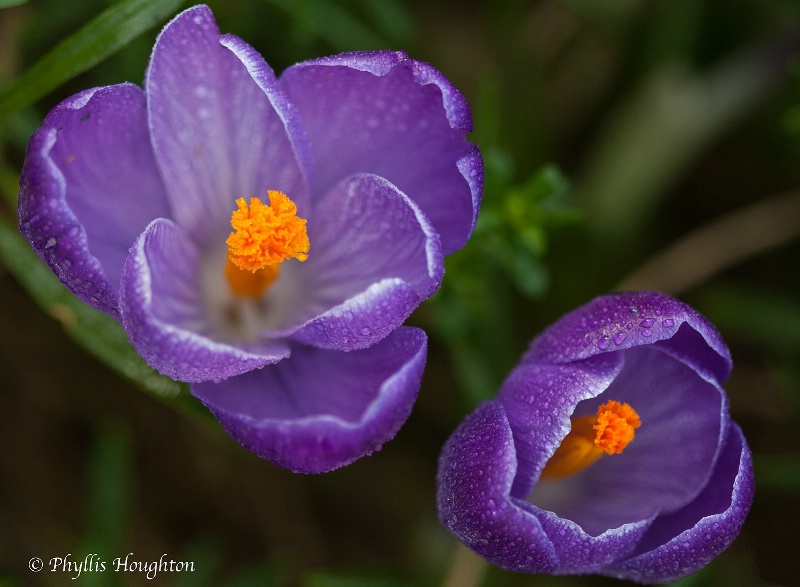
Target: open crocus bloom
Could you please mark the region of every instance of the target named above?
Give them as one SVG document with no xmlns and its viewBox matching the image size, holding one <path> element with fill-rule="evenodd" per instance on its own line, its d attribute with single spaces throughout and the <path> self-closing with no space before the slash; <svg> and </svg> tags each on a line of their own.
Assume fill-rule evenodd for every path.
<svg viewBox="0 0 800 587">
<path fill-rule="evenodd" d="M 408 416 L 419 388 L 426 352 L 425 332 L 401 324 L 441 283 L 444 256 L 463 246 L 475 224 L 483 177 L 481 154 L 465 137 L 472 127 L 470 111 L 461 94 L 436 69 L 394 51 L 344 54 L 294 65 L 277 78 L 256 50 L 235 36 L 221 35 L 210 9 L 199 5 L 176 16 L 157 37 L 143 89 L 129 83 L 87 90 L 58 104 L 32 137 L 21 179 L 19 210 L 21 232 L 67 287 L 84 301 L 120 320 L 138 352 L 159 372 L 187 383 L 231 435 L 252 452 L 295 471 L 318 472 L 336 468 L 372 452 L 393 436 Z"/>
<path fill-rule="evenodd" d="M 437 497 L 440 520 L 454 535 L 493 564 L 509 570 L 532 573 L 573 574 L 595 573 L 644 583 L 667 582 L 699 570 L 731 543 L 741 528 L 753 498 L 754 485 L 751 455 L 738 426 L 730 420 L 726 396 L 721 386 L 732 368 L 729 351 L 712 325 L 685 304 L 659 293 L 639 292 L 602 296 L 561 318 L 538 337 L 502 387 L 497 399 L 483 403 L 469 415 L 447 442 L 440 459 Z"/>
</svg>

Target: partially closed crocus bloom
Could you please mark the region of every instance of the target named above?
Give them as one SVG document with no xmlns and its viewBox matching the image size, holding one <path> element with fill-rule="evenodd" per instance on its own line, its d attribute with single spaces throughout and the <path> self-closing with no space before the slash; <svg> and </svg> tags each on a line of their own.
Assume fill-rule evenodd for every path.
<svg viewBox="0 0 800 587">
<path fill-rule="evenodd" d="M 528 573 L 583 574 L 594 573 L 646 583 L 668 582 L 697 571 L 730 545 L 740 530 L 753 498 L 754 485 L 751 455 L 738 426 L 730 420 L 726 396 L 721 386 L 731 371 L 731 356 L 717 331 L 703 317 L 679 301 L 658 293 L 640 292 L 602 296 L 563 317 L 534 340 L 521 362 L 503 384 L 497 399 L 483 403 L 464 420 L 445 445 L 439 464 L 437 500 L 441 522 L 460 540 L 494 564 L 505 569 Z"/>
<path fill-rule="evenodd" d="M 484 172 L 479 152 L 465 137 L 473 123 L 463 96 L 435 68 L 396 52 L 349 53 L 297 64 L 277 78 L 262 57 L 241 39 L 220 33 L 210 9 L 199 5 L 176 16 L 157 37 L 143 89 L 129 83 L 87 90 L 57 105 L 31 139 L 21 179 L 19 210 L 21 231 L 67 287 L 86 302 L 120 320 L 137 351 L 154 369 L 186 383 L 233 437 L 252 452 L 295 471 L 320 472 L 339 467 L 374 451 L 393 436 L 408 416 L 417 394 L 426 355 L 426 336 L 420 329 L 401 326 L 410 313 L 440 286 L 444 256 L 463 246 L 475 224 Z"/>
</svg>

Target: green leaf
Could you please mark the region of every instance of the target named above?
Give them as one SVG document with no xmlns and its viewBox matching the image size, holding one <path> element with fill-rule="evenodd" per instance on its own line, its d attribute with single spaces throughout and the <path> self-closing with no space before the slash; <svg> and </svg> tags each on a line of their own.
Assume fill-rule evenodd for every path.
<svg viewBox="0 0 800 587">
<path fill-rule="evenodd" d="M 139 35 L 165 19 L 183 4 L 185 0 L 124 0 L 103 12 L 80 30 L 63 41 L 17 79 L 0 92 L 0 120 L 33 103 L 65 82 L 92 67 L 117 51 Z"/>
<path fill-rule="evenodd" d="M 131 380 L 158 398 L 190 413 L 208 417 L 208 413 L 188 393 L 188 387 L 156 372 L 135 352 L 120 324 L 112 318 L 88 306 L 78 299 L 65 288 L 47 266 L 42 263 L 27 242 L 7 220 L 1 219 L 0 224 L 0 260 L 39 306 L 62 323 L 70 336 L 79 344 L 118 373 Z"/>
</svg>

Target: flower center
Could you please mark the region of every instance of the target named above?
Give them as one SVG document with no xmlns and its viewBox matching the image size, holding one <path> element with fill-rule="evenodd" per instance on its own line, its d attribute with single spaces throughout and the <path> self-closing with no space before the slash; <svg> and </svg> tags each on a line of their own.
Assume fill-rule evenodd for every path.
<svg viewBox="0 0 800 587">
<path fill-rule="evenodd" d="M 605 454 L 621 454 L 635 436 L 634 432 L 641 424 L 640 418 L 634 409 L 628 404 L 610 400 L 599 407 L 595 416 L 585 416 L 573 419 L 571 429 L 542 471 L 541 479 L 556 479 L 572 475 L 586 468 Z"/>
<path fill-rule="evenodd" d="M 306 220 L 298 217 L 296 204 L 287 196 L 281 192 L 269 190 L 270 206 L 263 204 L 259 198 L 251 196 L 249 206 L 242 197 L 236 200 L 238 208 L 231 215 L 231 225 L 234 230 L 227 239 L 228 253 L 225 274 L 231 289 L 235 295 L 257 298 L 278 278 L 280 263 L 293 257 L 302 262 L 307 259 L 310 245 L 306 229 Z"/>
</svg>

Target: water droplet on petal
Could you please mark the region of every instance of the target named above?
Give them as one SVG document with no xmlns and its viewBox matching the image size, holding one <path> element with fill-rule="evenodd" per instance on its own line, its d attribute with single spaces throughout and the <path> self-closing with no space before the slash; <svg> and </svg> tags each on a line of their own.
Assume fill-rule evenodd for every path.
<svg viewBox="0 0 800 587">
<path fill-rule="evenodd" d="M 644 329 L 648 329 L 652 327 L 655 321 L 655 320 L 651 318 L 647 318 L 647 319 L 642 320 L 639 324 L 640 327 Z"/>
<path fill-rule="evenodd" d="M 597 347 L 601 350 L 606 350 L 609 346 L 610 342 L 610 338 L 607 336 L 601 336 L 601 337 L 597 339 L 596 343 Z"/>
<path fill-rule="evenodd" d="M 672 328 L 674 325 L 674 320 L 670 318 L 667 318 L 662 321 L 662 326 L 666 328 Z"/>
<path fill-rule="evenodd" d="M 627 338 L 627 334 L 623 332 L 619 332 L 621 333 L 617 333 L 613 338 L 613 341 L 615 345 L 619 345 Z"/>
</svg>

